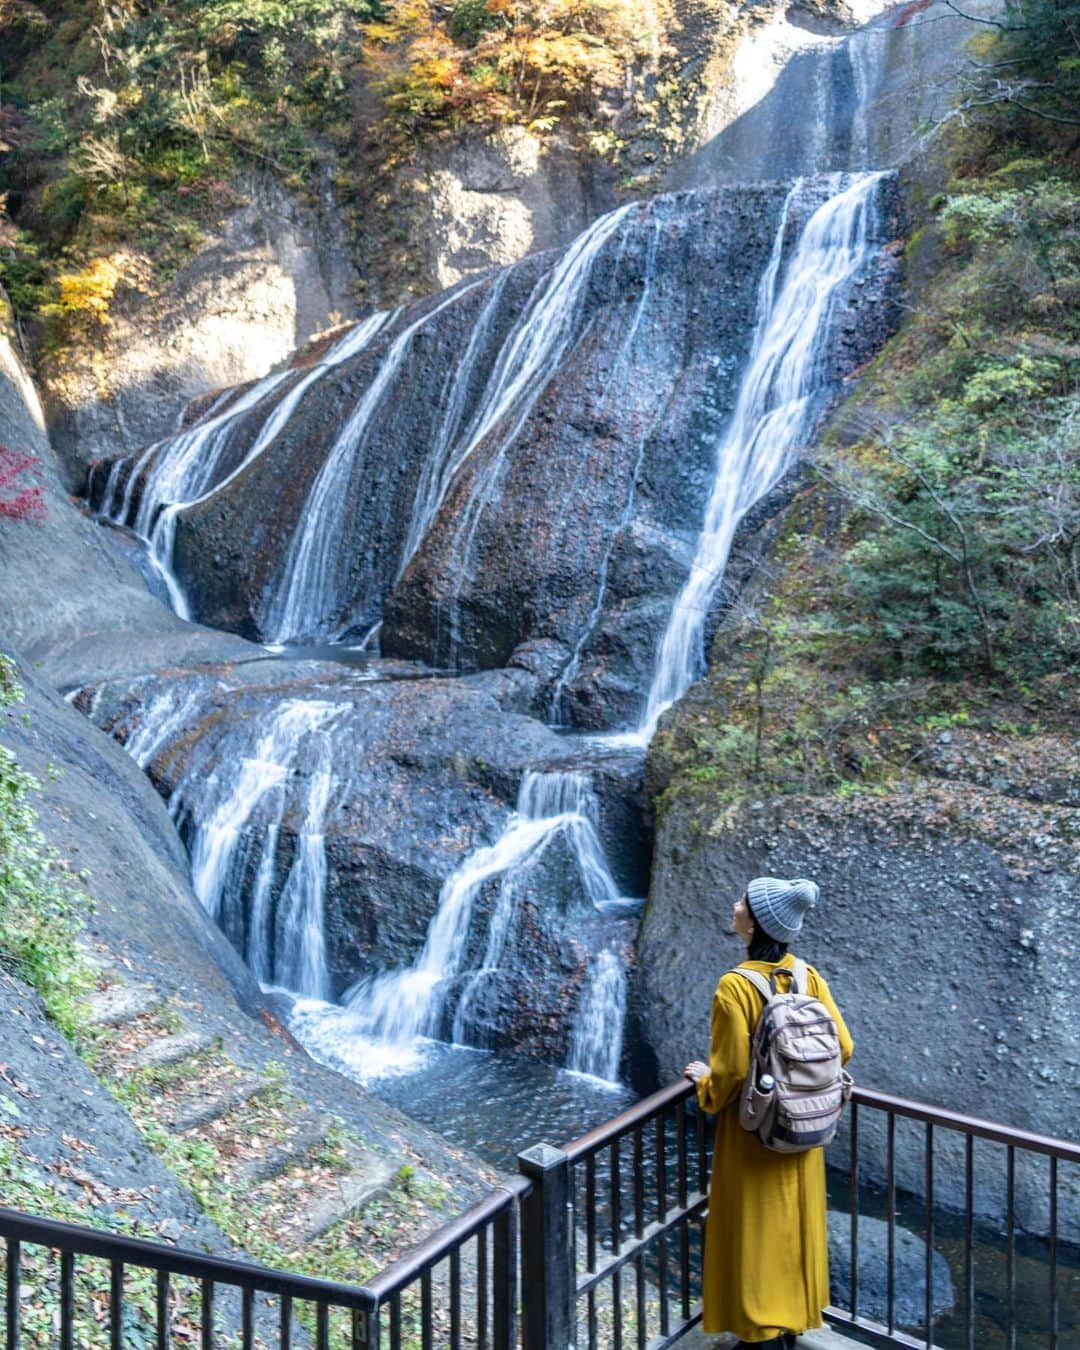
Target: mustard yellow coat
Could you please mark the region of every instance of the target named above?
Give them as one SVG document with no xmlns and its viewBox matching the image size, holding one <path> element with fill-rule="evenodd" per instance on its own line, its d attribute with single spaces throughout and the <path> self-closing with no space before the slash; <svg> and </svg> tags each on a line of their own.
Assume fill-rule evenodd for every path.
<svg viewBox="0 0 1080 1350">
<path fill-rule="evenodd" d="M 750 1039 L 764 1003 L 761 994 L 744 978 L 728 972 L 720 979 L 712 1002 L 710 1073 L 697 1083 L 699 1105 L 717 1117 L 707 1219 L 703 1278 L 704 1330 L 709 1333 L 731 1332 L 748 1341 L 768 1340 L 786 1331 L 798 1333 L 822 1325 L 822 1313 L 829 1296 L 824 1149 L 818 1148 L 792 1155 L 767 1150 L 757 1136 L 743 1129 L 738 1120 L 738 1094 L 748 1072 Z M 853 1042 L 822 976 L 808 967 L 808 992 L 821 1001 L 835 1018 L 845 1063 L 853 1051 Z M 747 960 L 743 966 L 768 976 L 774 964 Z M 789 952 L 780 964 L 792 967 L 795 957 Z"/>
</svg>

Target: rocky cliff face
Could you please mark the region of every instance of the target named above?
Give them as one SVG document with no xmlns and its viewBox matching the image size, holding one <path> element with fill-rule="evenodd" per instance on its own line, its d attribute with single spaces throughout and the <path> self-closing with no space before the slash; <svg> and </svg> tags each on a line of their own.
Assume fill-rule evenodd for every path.
<svg viewBox="0 0 1080 1350">
<path fill-rule="evenodd" d="M 138 448 L 171 433 L 185 404 L 209 390 L 256 378 L 287 358 L 306 338 L 355 314 L 354 285 L 356 274 L 333 202 L 328 195 L 315 206 L 302 202 L 265 175 L 252 175 L 230 192 L 230 205 L 164 291 L 141 272 L 149 269 L 150 259 L 132 259 L 130 273 L 114 299 L 98 351 L 86 343 L 41 362 L 42 388 L 50 435 L 71 486 L 81 487 L 87 462 L 120 446 Z"/>
<path fill-rule="evenodd" d="M 0 337 L 0 409 L 5 427 L 5 440 L 14 448 L 32 452 L 38 461 L 26 477 L 43 487 L 46 514 L 43 523 L 4 520 L 0 529 L 0 558 L 5 584 L 0 590 L 0 626 L 6 648 L 33 662 L 40 677 L 65 691 L 107 671 L 149 668 L 164 662 L 207 659 L 210 653 L 238 655 L 245 646 L 230 637 L 185 625 L 148 592 L 145 581 L 117 535 L 104 531 L 77 508 L 62 487 L 59 468 L 45 429 L 45 417 L 35 389 L 8 337 Z"/>
<path fill-rule="evenodd" d="M 273 438 L 266 430 L 298 386 L 299 372 L 220 429 L 217 472 L 177 518 L 173 565 L 195 617 L 266 641 L 361 636 L 380 620 L 383 653 L 456 668 L 493 668 L 512 663 L 547 672 L 550 698 L 558 681 L 559 715 L 579 725 L 603 727 L 635 716 L 671 602 L 688 569 L 714 470 L 715 444 L 732 408 L 754 328 L 760 278 L 777 242 L 787 251 L 831 186 L 817 179 L 792 195 L 780 184 L 666 196 L 606 216 L 562 254 L 540 255 L 387 317 L 360 350 L 320 376 Z M 897 270 L 884 245 L 897 229 L 895 197 L 883 182 L 865 268 L 838 298 L 820 373 L 822 398 L 881 344 Z M 140 502 L 163 478 L 155 456 L 173 454 L 168 447 L 145 458 L 96 464 L 92 481 L 94 504 L 126 522 L 153 516 Z"/>
</svg>

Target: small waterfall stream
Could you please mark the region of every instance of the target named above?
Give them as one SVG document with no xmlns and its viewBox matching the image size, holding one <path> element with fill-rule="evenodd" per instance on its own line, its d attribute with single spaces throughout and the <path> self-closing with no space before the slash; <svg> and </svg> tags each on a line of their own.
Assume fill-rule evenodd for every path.
<svg viewBox="0 0 1080 1350">
<path fill-rule="evenodd" d="M 164 585 L 174 611 L 183 619 L 192 619 L 188 601 L 176 578 L 172 564 L 178 515 L 185 509 L 205 501 L 231 483 L 275 441 L 314 382 L 364 349 L 390 317 L 378 312 L 348 330 L 319 361 L 304 372 L 290 367 L 262 378 L 235 399 L 229 391 L 216 400 L 194 425 L 163 442 L 154 443 L 133 460 L 123 457 L 114 460 L 101 495 L 100 513 L 119 524 L 130 524 L 147 545 L 151 568 Z M 221 468 L 233 435 L 246 415 L 266 402 L 268 411 L 258 433 L 238 464 L 223 474 Z M 277 403 L 273 396 L 292 379 L 294 383 Z M 139 505 L 132 519 L 135 490 L 140 490 Z"/>
<path fill-rule="evenodd" d="M 626 981 L 622 962 L 617 953 L 605 949 L 599 953 L 575 1021 L 573 1039 L 567 1065 L 570 1070 L 611 1082 L 618 1081 L 626 1006 Z"/>
<path fill-rule="evenodd" d="M 280 704 L 236 769 L 227 776 L 216 770 L 206 782 L 181 782 L 170 799 L 170 810 L 177 822 L 192 821 L 187 832 L 195 894 L 240 950 L 259 980 L 319 999 L 328 993 L 323 917 L 327 872 L 323 825 L 334 784 L 331 726 L 337 708 L 331 702 L 289 699 Z M 286 809 L 289 779 L 303 751 L 314 752 L 315 766 L 309 777 L 307 797 L 295 855 L 285 876 L 275 908 L 272 903 L 277 867 L 277 846 Z M 245 904 L 245 876 L 257 851 L 258 859 L 250 905 Z M 160 742 L 162 721 L 150 736 Z"/>
<path fill-rule="evenodd" d="M 523 871 L 536 862 L 553 839 L 561 836 L 570 848 L 585 896 L 597 913 L 627 913 L 637 903 L 621 896 L 607 864 L 597 831 L 597 803 L 587 775 L 579 772 L 526 772 L 521 783 L 516 807 L 498 840 L 471 853 L 445 881 L 424 945 L 410 967 L 378 975 L 355 986 L 345 1000 L 353 1027 L 367 1039 L 408 1050 L 418 1037 L 440 1035 L 448 997 L 456 992 L 458 1002 L 452 1025 L 453 1039 L 463 1044 L 472 1042 L 473 1010 L 484 980 L 498 971 L 515 916 L 515 885 Z M 483 951 L 477 964 L 469 966 L 469 941 L 476 903 L 488 883 L 498 883 Z M 575 1052 L 580 1070 L 603 1077 L 611 1047 L 596 1047 L 586 1038 Z M 608 969 L 613 954 L 604 952 L 599 957 Z M 621 981 L 623 964 L 615 958 Z"/>
</svg>

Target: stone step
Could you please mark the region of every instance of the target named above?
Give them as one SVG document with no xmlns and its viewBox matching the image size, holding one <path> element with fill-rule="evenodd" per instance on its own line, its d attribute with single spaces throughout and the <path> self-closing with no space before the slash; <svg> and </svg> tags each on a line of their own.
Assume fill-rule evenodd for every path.
<svg viewBox="0 0 1080 1350">
<path fill-rule="evenodd" d="M 119 1070 L 166 1066 L 178 1063 L 207 1049 L 214 1041 L 213 1035 L 207 1031 L 187 1030 L 181 1032 L 159 1036 L 123 1060 L 119 1066 Z"/>
<path fill-rule="evenodd" d="M 117 1026 L 125 1024 L 162 1006 L 164 1000 L 158 992 L 150 987 L 124 984 L 116 984 L 95 992 L 88 998 L 86 1022 L 94 1026 Z"/>
<path fill-rule="evenodd" d="M 164 1122 L 167 1128 L 176 1133 L 187 1131 L 210 1123 L 225 1116 L 247 1102 L 268 1085 L 260 1077 L 245 1077 L 219 1091 L 208 1093 L 193 1092 L 174 1105 Z"/>
<path fill-rule="evenodd" d="M 346 1169 L 329 1176 L 301 1179 L 301 1188 L 295 1193 L 295 1200 L 277 1226 L 278 1239 L 286 1246 L 310 1243 L 336 1224 L 356 1213 L 387 1188 L 394 1175 L 394 1169 L 390 1163 L 354 1145 L 346 1145 Z M 259 1204 L 259 1188 L 252 1193 L 252 1204 Z M 281 1205 L 280 1190 L 275 1197 L 275 1204 Z M 280 1187 L 280 1180 L 268 1184 Z"/>
<path fill-rule="evenodd" d="M 256 1185 L 280 1176 L 292 1166 L 302 1161 L 313 1150 L 326 1140 L 329 1132 L 329 1122 L 312 1117 L 297 1124 L 290 1132 L 287 1138 L 275 1145 L 262 1156 L 249 1159 L 237 1172 L 237 1181 L 241 1184 Z"/>
</svg>

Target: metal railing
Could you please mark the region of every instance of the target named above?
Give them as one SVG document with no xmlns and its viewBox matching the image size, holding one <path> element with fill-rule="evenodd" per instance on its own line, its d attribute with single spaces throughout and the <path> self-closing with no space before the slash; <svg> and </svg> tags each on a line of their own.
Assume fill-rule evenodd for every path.
<svg viewBox="0 0 1080 1350">
<path fill-rule="evenodd" d="M 1017 1257 L 1018 1161 L 1032 1164 L 1045 1158 L 1044 1190 L 1034 1167 L 1026 1168 L 1025 1199 L 1045 1247 L 1045 1344 L 1048 1350 L 1065 1350 L 1059 1322 L 1059 1195 L 1061 1164 L 1080 1164 L 1080 1144 L 1013 1128 L 865 1088 L 854 1089 L 847 1122 L 850 1227 L 849 1266 L 850 1309 L 829 1308 L 826 1315 L 834 1325 L 856 1327 L 876 1345 L 932 1348 L 935 1322 L 934 1257 L 937 1202 L 942 1189 L 938 1183 L 938 1166 L 943 1159 L 950 1167 L 944 1202 L 946 1209 L 957 1208 L 962 1217 L 962 1281 L 958 1307 L 964 1350 L 983 1350 L 986 1333 L 979 1327 L 975 1267 L 978 1242 L 976 1205 L 977 1139 L 1005 1148 L 1004 1203 L 1000 1217 L 1004 1224 L 1004 1252 L 997 1251 L 1002 1283 L 995 1291 L 1004 1305 L 1003 1339 L 1007 1350 L 1016 1350 L 1018 1330 L 1016 1290 Z M 922 1236 L 925 1246 L 921 1335 L 912 1335 L 897 1327 L 896 1305 L 897 1125 L 903 1119 L 921 1125 L 921 1186 Z M 858 1242 L 860 1206 L 860 1119 L 870 1110 L 884 1119 L 884 1166 L 872 1168 L 879 1186 L 883 1186 L 887 1235 L 885 1320 L 860 1313 Z M 1035 1331 L 1030 1325 L 1024 1328 L 1029 1341 Z"/>
<path fill-rule="evenodd" d="M 699 1112 L 686 1109 L 695 1089 L 679 1082 L 646 1099 L 562 1149 L 546 1149 L 546 1167 L 531 1175 L 536 1189 L 530 1204 L 543 1209 L 545 1189 L 552 1188 L 556 1205 L 570 1205 L 565 1225 L 566 1259 L 548 1266 L 547 1322 L 555 1337 L 525 1345 L 564 1346 L 578 1344 L 591 1350 L 659 1350 L 673 1344 L 702 1319 L 696 1293 L 701 1271 L 711 1128 Z M 1026 1178 L 1027 1202 L 1045 1219 L 1046 1350 L 1065 1350 L 1059 1327 L 1058 1206 L 1060 1164 L 1080 1164 L 1080 1144 L 1038 1135 L 859 1087 L 853 1092 L 843 1138 L 847 1158 L 850 1228 L 847 1271 L 851 1307 L 827 1307 L 826 1319 L 838 1327 L 856 1328 L 873 1345 L 932 1348 L 935 1322 L 934 1266 L 935 1220 L 940 1188 L 934 1182 L 940 1136 L 948 1133 L 960 1143 L 962 1183 L 949 1185 L 946 1204 L 961 1200 L 963 1280 L 958 1306 L 964 1350 L 984 1350 L 976 1299 L 976 1139 L 1005 1147 L 1003 1279 L 994 1293 L 1005 1301 L 1003 1344 L 1009 1350 L 1016 1349 L 1017 1159 L 1047 1159 L 1045 1205 L 1032 1200 L 1033 1178 Z M 922 1126 L 920 1201 L 924 1244 L 923 1311 L 916 1333 L 899 1325 L 897 1315 L 897 1122 L 906 1118 Z M 887 1233 L 885 1307 L 880 1318 L 860 1308 L 859 1201 L 873 1187 L 859 1175 L 872 1172 L 884 1204 Z M 871 1110 L 883 1118 L 883 1157 L 869 1167 L 860 1155 L 860 1118 Z"/>
<path fill-rule="evenodd" d="M 0 1209 L 4 1262 L 5 1350 L 43 1343 L 74 1350 L 94 1345 L 177 1345 L 262 1347 L 367 1350 L 489 1350 L 568 1350 L 663 1350 L 700 1322 L 700 1282 L 711 1128 L 690 1102 L 693 1086 L 677 1082 L 560 1149 L 542 1143 L 519 1155 L 520 1173 L 363 1285 L 344 1285 Z M 850 1215 L 847 1307 L 826 1308 L 827 1319 L 885 1347 L 932 1347 L 934 1334 L 934 1252 L 940 1200 L 959 1217 L 962 1278 L 952 1336 L 967 1350 L 987 1350 L 976 1295 L 976 1249 L 987 1237 L 978 1226 L 987 1201 L 975 1198 L 982 1171 L 1003 1171 L 975 1148 L 1004 1148 L 1002 1228 L 997 1254 L 1004 1347 L 1015 1350 L 1019 1327 L 1016 1292 L 1020 1208 L 1033 1214 L 1042 1245 L 1045 1328 L 1025 1327 L 1026 1344 L 1066 1350 L 1059 1314 L 1059 1195 L 1062 1168 L 1080 1163 L 1080 1146 L 856 1087 L 840 1143 L 846 1156 Z M 922 1324 L 904 1329 L 897 1314 L 897 1210 L 917 1203 L 925 1248 Z M 876 1196 L 884 1210 L 887 1233 L 885 1306 L 879 1317 L 864 1308 L 859 1236 L 863 1202 Z M 903 1122 L 921 1136 L 921 1152 L 899 1148 L 897 1134 Z M 24 1337 L 24 1302 L 37 1321 Z M 1035 1169 L 1045 1167 L 1045 1188 Z"/>
<path fill-rule="evenodd" d="M 318 1350 L 363 1350 L 473 1346 L 480 1350 L 509 1350 L 517 1344 L 519 1198 L 531 1187 L 524 1177 L 494 1191 L 381 1272 L 367 1285 L 346 1285 L 0 1209 L 0 1238 L 5 1239 L 5 1349 L 19 1350 L 26 1344 L 55 1344 L 61 1350 L 85 1350 L 90 1343 L 120 1350 L 135 1341 L 162 1350 L 181 1345 L 213 1350 L 224 1342 L 244 1348 L 312 1345 Z M 36 1326 L 24 1338 L 22 1289 L 28 1258 L 34 1261 L 32 1297 Z"/>
</svg>

